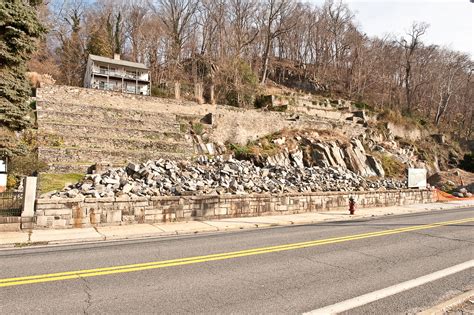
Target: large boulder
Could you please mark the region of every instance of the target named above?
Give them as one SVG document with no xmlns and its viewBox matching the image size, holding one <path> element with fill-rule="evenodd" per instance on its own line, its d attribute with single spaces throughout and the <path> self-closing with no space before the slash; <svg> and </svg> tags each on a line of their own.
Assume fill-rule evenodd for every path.
<svg viewBox="0 0 474 315">
<path fill-rule="evenodd" d="M 368 164 L 375 173 L 380 177 L 385 177 L 385 172 L 381 164 L 375 157 L 370 155 L 366 155 Z"/>
</svg>

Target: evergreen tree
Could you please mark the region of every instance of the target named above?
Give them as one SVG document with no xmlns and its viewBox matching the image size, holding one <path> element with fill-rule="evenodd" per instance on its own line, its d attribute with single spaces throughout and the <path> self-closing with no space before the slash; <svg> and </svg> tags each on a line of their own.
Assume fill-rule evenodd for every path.
<svg viewBox="0 0 474 315">
<path fill-rule="evenodd" d="M 121 26 L 122 20 L 121 13 L 119 12 L 116 18 L 115 27 L 115 31 L 114 38 L 115 46 L 114 53 L 119 54 L 121 53 Z"/>
<path fill-rule="evenodd" d="M 27 127 L 31 124 L 29 112 L 30 111 L 28 100 L 31 89 L 25 75 L 27 62 L 36 48 L 36 40 L 41 37 L 45 30 L 37 18 L 35 8 L 41 2 L 37 0 L 26 1 L 16 0 L 2 0 L 0 3 L 0 126 L 5 126 L 12 130 L 21 130 Z"/>
<path fill-rule="evenodd" d="M 58 50 L 58 54 L 60 58 L 60 68 L 62 75 L 62 80 L 65 84 L 73 86 L 81 86 L 82 84 L 85 67 L 85 63 L 84 52 L 80 35 L 81 27 L 81 14 L 79 8 L 76 8 L 71 11 L 67 20 L 71 27 L 71 32 L 69 37 L 64 37 L 62 40 L 62 46 Z"/>
<path fill-rule="evenodd" d="M 107 40 L 106 36 L 102 30 L 98 30 L 98 31 L 93 32 L 90 36 L 87 43 L 87 53 L 95 55 L 110 57 L 112 56 L 112 48 L 110 44 Z"/>
<path fill-rule="evenodd" d="M 110 22 L 110 14 L 109 16 L 101 18 L 96 26 L 91 33 L 88 39 L 86 49 L 88 54 L 98 55 L 101 56 L 112 57 L 114 48 L 113 49 L 112 41 L 113 33 L 112 26 Z"/>
</svg>

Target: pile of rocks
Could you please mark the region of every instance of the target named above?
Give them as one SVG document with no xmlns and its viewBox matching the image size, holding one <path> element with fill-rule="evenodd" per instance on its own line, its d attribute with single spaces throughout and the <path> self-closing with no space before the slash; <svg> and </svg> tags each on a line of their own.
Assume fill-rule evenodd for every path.
<svg viewBox="0 0 474 315">
<path fill-rule="evenodd" d="M 406 182 L 389 179 L 370 180 L 342 168 L 328 167 L 299 167 L 295 164 L 288 166 L 270 166 L 260 167 L 249 161 L 242 161 L 231 158 L 226 160 L 220 156 L 210 159 L 202 155 L 196 162 L 179 162 L 168 160 L 149 161 L 142 164 L 130 164 L 124 168 L 111 169 L 101 174 L 89 174 L 79 183 L 67 186 L 63 191 L 46 194 L 41 197 L 46 198 L 69 197 L 110 197 L 127 195 L 131 197 L 142 196 L 224 194 L 277 193 L 329 191 L 344 191 L 390 189 L 398 189 L 406 187 Z"/>
<path fill-rule="evenodd" d="M 452 193 L 454 194 L 451 195 L 461 198 L 469 198 L 473 197 L 473 193 L 469 191 L 466 187 L 461 187 L 463 188 L 459 188 L 458 191 Z M 473 191 L 474 191 L 474 185 L 472 184 L 469 186 L 471 187 L 470 190 Z"/>
</svg>

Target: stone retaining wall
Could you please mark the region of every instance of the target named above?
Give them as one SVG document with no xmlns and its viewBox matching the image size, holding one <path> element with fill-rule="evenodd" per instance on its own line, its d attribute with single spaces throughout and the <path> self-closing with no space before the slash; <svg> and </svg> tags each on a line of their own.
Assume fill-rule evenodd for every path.
<svg viewBox="0 0 474 315">
<path fill-rule="evenodd" d="M 397 191 L 371 192 L 339 192 L 273 195 L 254 195 L 190 196 L 140 198 L 132 200 L 128 198 L 74 199 L 40 199 L 36 201 L 35 228 L 66 228 L 139 223 L 155 223 L 177 221 L 203 220 L 221 218 L 303 213 L 308 212 L 317 212 L 341 209 L 347 209 L 349 196 L 355 196 L 358 208 L 401 205 L 436 202 L 435 191 L 421 190 L 399 190 Z"/>
</svg>

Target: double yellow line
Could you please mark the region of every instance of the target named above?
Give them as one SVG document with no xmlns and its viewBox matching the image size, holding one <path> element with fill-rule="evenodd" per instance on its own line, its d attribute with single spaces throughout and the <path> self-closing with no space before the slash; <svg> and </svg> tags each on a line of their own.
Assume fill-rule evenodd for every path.
<svg viewBox="0 0 474 315">
<path fill-rule="evenodd" d="M 11 278 L 0 279 L 0 287 L 5 287 L 21 285 L 65 280 L 132 272 L 146 270 L 200 263 L 263 254 L 304 248 L 369 238 L 396 234 L 439 227 L 443 226 L 474 222 L 474 217 L 458 220 L 441 222 L 430 224 L 380 231 L 318 240 L 288 244 L 250 249 L 246 250 L 192 257 L 161 261 L 100 268 L 45 274 Z"/>
</svg>

